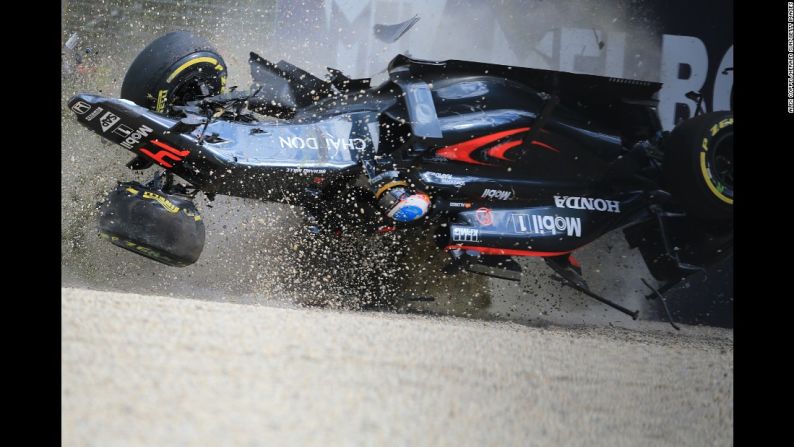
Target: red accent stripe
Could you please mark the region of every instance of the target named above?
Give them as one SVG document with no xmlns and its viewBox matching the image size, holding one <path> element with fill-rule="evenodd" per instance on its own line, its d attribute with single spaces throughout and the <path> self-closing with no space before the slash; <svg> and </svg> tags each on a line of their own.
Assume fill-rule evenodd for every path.
<svg viewBox="0 0 794 447">
<path fill-rule="evenodd" d="M 458 249 L 478 251 L 483 254 L 494 255 L 523 256 L 528 256 L 543 257 L 564 255 L 573 251 L 555 252 L 545 252 L 525 250 L 515 249 L 505 249 L 489 247 L 468 246 L 462 245 L 449 245 L 444 248 L 444 250 Z"/>
<path fill-rule="evenodd" d="M 509 161 L 504 155 L 507 150 L 518 145 L 522 144 L 521 139 L 516 141 L 511 141 L 497 145 L 487 151 L 487 154 L 496 158 Z"/>
<path fill-rule="evenodd" d="M 190 154 L 190 152 L 186 150 L 184 151 L 180 151 L 174 148 L 169 145 L 159 141 L 156 139 L 152 140 L 150 140 L 151 142 L 152 143 L 177 155 L 184 157 Z"/>
<path fill-rule="evenodd" d="M 581 268 L 581 265 L 577 259 L 571 254 L 570 256 L 569 254 L 568 260 L 571 265 L 576 268 Z"/>
<path fill-rule="evenodd" d="M 545 143 L 534 140 L 532 142 L 533 145 L 537 145 L 542 147 L 559 153 L 559 150 Z"/>
<path fill-rule="evenodd" d="M 140 151 L 148 156 L 154 160 L 159 164 L 167 168 L 171 168 L 174 166 L 166 161 L 162 158 L 167 156 L 168 158 L 175 159 L 175 161 L 180 161 L 181 159 L 170 153 L 165 151 L 160 151 L 156 154 L 155 154 L 148 150 L 142 147 Z"/>
<path fill-rule="evenodd" d="M 486 165 L 490 165 L 471 158 L 471 153 L 476 150 L 485 145 L 505 137 L 529 130 L 531 128 L 521 128 L 499 132 L 452 145 L 436 150 L 436 155 L 452 160 L 460 161 L 473 164 Z"/>
<path fill-rule="evenodd" d="M 144 147 L 139 148 L 140 152 L 148 156 L 154 160 L 159 164 L 167 168 L 172 168 L 174 165 L 164 160 L 167 158 L 176 161 L 182 161 L 182 158 L 190 154 L 189 150 L 180 151 L 167 144 L 154 139 L 149 141 L 159 147 L 165 149 L 160 151 L 155 154 Z"/>
<path fill-rule="evenodd" d="M 396 230 L 396 226 L 382 226 L 377 229 L 377 233 L 379 234 L 383 234 L 391 232 Z"/>
</svg>

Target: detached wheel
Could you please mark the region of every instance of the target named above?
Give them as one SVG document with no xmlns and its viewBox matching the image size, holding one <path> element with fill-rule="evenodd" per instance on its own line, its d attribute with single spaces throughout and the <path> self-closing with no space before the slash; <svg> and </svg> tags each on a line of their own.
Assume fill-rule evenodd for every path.
<svg viewBox="0 0 794 447">
<path fill-rule="evenodd" d="M 733 176 L 733 112 L 713 112 L 695 117 L 680 124 L 673 130 L 664 144 L 664 161 L 663 172 L 665 185 L 690 215 L 703 219 L 710 220 L 722 220 L 731 218 L 733 214 L 734 181 Z"/>
<path fill-rule="evenodd" d="M 170 266 L 182 267 L 195 263 L 198 259 L 203 249 L 205 238 L 205 229 L 203 221 L 194 204 L 188 199 L 146 187 L 136 182 L 127 182 L 119 185 L 100 206 L 99 227 L 101 237 L 120 247 Z"/>
<path fill-rule="evenodd" d="M 169 113 L 172 105 L 183 105 L 189 101 L 204 97 L 217 95 L 224 91 L 227 77 L 227 69 L 224 60 L 210 43 L 203 39 L 186 32 L 172 32 L 153 41 L 135 59 L 126 74 L 121 89 L 121 97 L 132 101 L 139 105 L 161 113 Z"/>
</svg>

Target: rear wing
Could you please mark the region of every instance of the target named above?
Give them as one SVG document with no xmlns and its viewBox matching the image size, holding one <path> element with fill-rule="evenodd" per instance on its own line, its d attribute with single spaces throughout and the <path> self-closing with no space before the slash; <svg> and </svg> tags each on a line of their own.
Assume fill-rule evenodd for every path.
<svg viewBox="0 0 794 447">
<path fill-rule="evenodd" d="M 661 83 L 550 70 L 455 60 L 439 61 L 416 60 L 399 54 L 389 63 L 388 70 L 391 80 L 395 82 L 429 82 L 454 76 L 495 76 L 523 84 L 545 95 L 547 104 L 540 118 L 549 116 L 557 104 L 583 113 L 606 129 L 612 129 L 624 136 L 624 143 L 630 146 L 636 141 L 648 138 L 660 131 L 661 127 L 656 111 L 658 104 L 658 91 L 663 87 Z"/>
<path fill-rule="evenodd" d="M 537 90 L 551 94 L 556 91 L 562 103 L 585 101 L 595 103 L 615 102 L 621 100 L 636 101 L 655 100 L 655 94 L 661 89 L 662 83 L 559 71 L 455 60 L 439 61 L 429 61 L 413 59 L 403 55 L 398 55 L 390 63 L 388 68 L 391 79 L 414 79 L 435 78 L 453 75 L 488 75 L 501 77 L 522 83 Z"/>
</svg>

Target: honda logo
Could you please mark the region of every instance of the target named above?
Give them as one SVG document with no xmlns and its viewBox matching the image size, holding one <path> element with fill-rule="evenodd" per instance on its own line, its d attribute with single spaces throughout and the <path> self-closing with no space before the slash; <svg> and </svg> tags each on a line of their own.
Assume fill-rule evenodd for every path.
<svg viewBox="0 0 794 447">
<path fill-rule="evenodd" d="M 72 109 L 76 114 L 81 115 L 85 114 L 91 107 L 90 105 L 82 101 L 77 101 L 72 107 Z"/>
</svg>

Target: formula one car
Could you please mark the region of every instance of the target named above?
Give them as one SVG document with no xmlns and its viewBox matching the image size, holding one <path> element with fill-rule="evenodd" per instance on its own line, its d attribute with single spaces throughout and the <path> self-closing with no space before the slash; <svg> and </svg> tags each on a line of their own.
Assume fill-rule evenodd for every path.
<svg viewBox="0 0 794 447">
<path fill-rule="evenodd" d="M 191 200 L 199 191 L 211 199 L 216 194 L 298 204 L 306 210 L 308 229 L 319 232 L 355 226 L 383 231 L 418 225 L 434 227 L 438 248 L 450 254 L 447 272 L 466 270 L 514 280 L 520 278 L 520 267 L 511 257 L 538 256 L 574 287 L 636 318 L 636 314 L 589 291 L 572 252 L 610 231 L 622 228 L 631 247 L 640 249 L 651 273 L 667 287 L 732 253 L 733 173 L 733 120 L 731 112 L 704 113 L 679 124 L 672 132 L 663 132 L 656 113 L 658 83 L 455 60 L 425 61 L 398 55 L 388 64 L 388 80 L 373 86 L 370 79 L 352 79 L 332 68 L 324 80 L 284 61 L 273 63 L 252 52 L 249 61 L 254 84 L 249 91 L 226 88 L 227 65 L 207 41 L 182 31 L 160 37 L 143 50 L 128 69 L 119 99 L 78 93 L 67 103 L 81 125 L 135 154 L 128 167 L 143 170 L 155 164 L 163 169 L 147 184 L 124 182 L 112 191 L 101 207 L 100 234 L 115 244 L 168 265 L 185 266 L 197 261 L 204 245 L 204 222 Z M 418 193 L 429 199 L 428 213 L 411 222 L 395 221 L 380 209 L 383 192 L 396 185 Z"/>
</svg>

